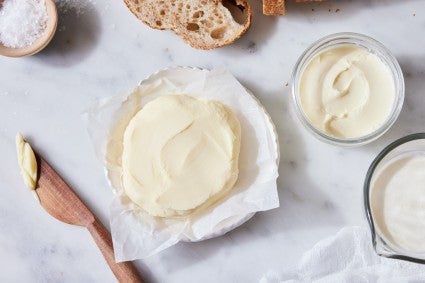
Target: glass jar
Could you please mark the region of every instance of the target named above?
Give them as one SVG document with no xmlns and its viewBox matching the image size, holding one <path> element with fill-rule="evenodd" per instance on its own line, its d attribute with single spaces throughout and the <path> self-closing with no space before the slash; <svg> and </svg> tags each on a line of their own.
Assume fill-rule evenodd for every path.
<svg viewBox="0 0 425 283">
<path fill-rule="evenodd" d="M 425 133 L 417 133 L 402 138 L 392 143 L 379 153 L 368 170 L 364 184 L 364 204 L 366 216 L 368 220 L 371 232 L 373 245 L 377 254 L 386 257 L 400 259 L 420 263 L 425 263 L 425 252 L 421 253 L 416 253 L 407 251 L 388 240 L 385 233 L 381 232 L 380 225 L 375 221 L 372 206 L 372 185 L 379 173 L 392 161 L 407 154 L 409 155 L 416 154 L 425 155 Z M 425 230 L 423 235 L 425 240 Z"/>
<path fill-rule="evenodd" d="M 404 99 L 405 88 L 403 75 L 400 67 L 396 59 L 384 45 L 377 41 L 367 36 L 361 34 L 344 32 L 346 33 L 338 33 L 327 36 L 317 41 L 307 48 L 297 61 L 292 74 L 291 83 L 292 94 L 297 116 L 304 126 L 315 136 L 321 140 L 328 143 L 343 146 L 359 146 L 374 141 L 385 133 L 394 123 L 398 117 L 401 111 Z M 349 45 L 363 48 L 379 57 L 389 68 L 393 77 L 395 93 L 395 99 L 390 114 L 382 125 L 372 133 L 363 136 L 352 138 L 340 138 L 332 136 L 315 127 L 309 120 L 302 108 L 299 93 L 299 86 L 302 75 L 305 69 L 316 56 L 328 50 L 344 46 L 351 46 Z"/>
</svg>

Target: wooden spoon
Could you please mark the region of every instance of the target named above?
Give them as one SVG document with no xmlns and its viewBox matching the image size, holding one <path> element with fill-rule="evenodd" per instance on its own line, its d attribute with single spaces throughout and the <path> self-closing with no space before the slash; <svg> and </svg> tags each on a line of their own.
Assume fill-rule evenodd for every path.
<svg viewBox="0 0 425 283">
<path fill-rule="evenodd" d="M 0 55 L 11 57 L 20 57 L 32 55 L 40 51 L 45 48 L 52 39 L 54 35 L 57 28 L 58 18 L 57 10 L 55 5 L 54 0 L 45 0 L 46 9 L 47 13 L 47 17 L 46 28 L 43 34 L 30 45 L 20 48 L 12 48 L 4 46 L 0 41 Z M 4 0 L 0 0 L 0 9 L 2 5 L 3 1 Z"/>
<path fill-rule="evenodd" d="M 39 176 L 37 184 L 36 192 L 43 207 L 50 215 L 63 222 L 74 225 L 86 227 L 89 231 L 103 255 L 109 266 L 119 282 L 131 283 L 136 282 L 143 282 L 134 265 L 130 262 L 115 263 L 111 236 L 109 232 L 87 207 L 49 164 L 36 153 L 35 154 L 37 159 Z"/>
</svg>

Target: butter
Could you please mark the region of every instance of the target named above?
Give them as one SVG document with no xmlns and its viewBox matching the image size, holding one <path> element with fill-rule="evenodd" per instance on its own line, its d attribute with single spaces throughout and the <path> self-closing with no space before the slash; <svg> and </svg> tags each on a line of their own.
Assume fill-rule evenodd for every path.
<svg viewBox="0 0 425 283">
<path fill-rule="evenodd" d="M 21 134 L 19 132 L 16 137 L 16 146 L 17 152 L 18 162 L 24 182 L 27 186 L 33 190 L 35 190 L 37 183 L 37 162 L 34 153 L 29 143 L 25 142 Z"/>
<path fill-rule="evenodd" d="M 183 95 L 166 95 L 147 103 L 130 121 L 124 132 L 122 160 L 122 172 L 121 181 L 126 195 L 135 203 L 151 215 L 163 217 L 186 216 L 202 206 L 207 207 L 218 200 L 234 186 L 238 176 L 238 162 L 241 139 L 241 133 L 239 121 L 236 117 L 226 106 L 219 102 L 210 100 L 202 100 Z"/>
<path fill-rule="evenodd" d="M 365 136 L 373 132 L 385 123 L 391 112 L 395 99 L 395 86 L 390 68 L 376 55 L 363 48 L 351 46 L 343 46 L 334 48 L 323 52 L 313 59 L 306 67 L 301 76 L 299 84 L 299 94 L 303 112 L 313 126 L 331 136 L 339 138 L 353 138 Z"/>
</svg>

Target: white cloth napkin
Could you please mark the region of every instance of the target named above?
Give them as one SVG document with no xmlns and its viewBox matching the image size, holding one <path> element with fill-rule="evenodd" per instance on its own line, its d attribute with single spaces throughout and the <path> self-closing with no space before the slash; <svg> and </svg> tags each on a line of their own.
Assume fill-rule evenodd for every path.
<svg viewBox="0 0 425 283">
<path fill-rule="evenodd" d="M 363 227 L 346 227 L 341 230 L 334 236 L 320 241 L 309 251 L 304 254 L 301 259 L 295 266 L 280 273 L 274 271 L 270 271 L 260 279 L 260 283 L 289 282 L 328 282 L 326 283 L 365 282 L 393 283 L 407 282 L 414 283 L 425 282 L 425 265 L 417 264 L 404 261 L 386 258 L 378 256 L 374 251 L 372 245 L 369 231 Z"/>
</svg>

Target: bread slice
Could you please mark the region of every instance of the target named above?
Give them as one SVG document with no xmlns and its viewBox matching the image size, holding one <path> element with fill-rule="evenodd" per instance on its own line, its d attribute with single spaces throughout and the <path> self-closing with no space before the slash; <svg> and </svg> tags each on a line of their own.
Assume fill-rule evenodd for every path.
<svg viewBox="0 0 425 283">
<path fill-rule="evenodd" d="M 284 15 L 285 13 L 285 0 L 263 0 L 263 14 L 266 15 L 270 15 L 275 16 Z"/>
<path fill-rule="evenodd" d="M 244 0 L 123 0 L 131 12 L 143 22 L 154 29 L 167 30 L 172 30 L 191 46 L 198 49 L 211 49 L 223 46 L 233 42 L 246 32 L 251 23 L 252 13 L 250 5 Z"/>
</svg>

